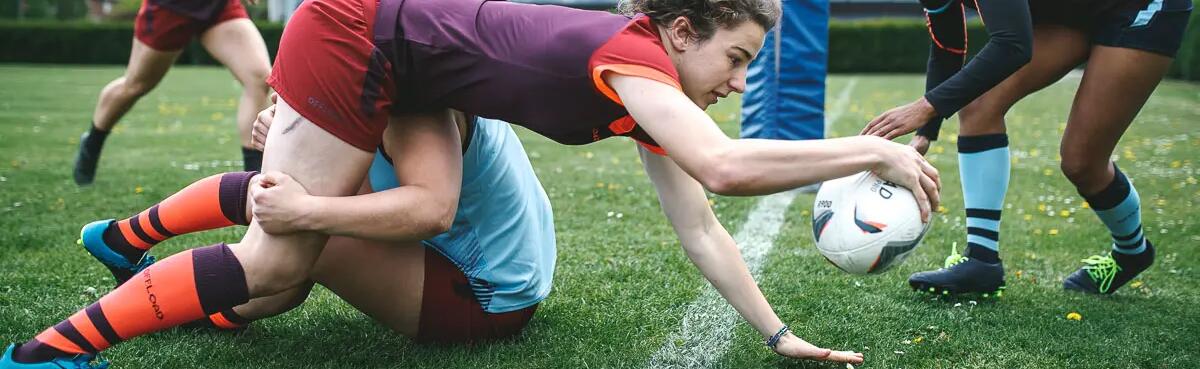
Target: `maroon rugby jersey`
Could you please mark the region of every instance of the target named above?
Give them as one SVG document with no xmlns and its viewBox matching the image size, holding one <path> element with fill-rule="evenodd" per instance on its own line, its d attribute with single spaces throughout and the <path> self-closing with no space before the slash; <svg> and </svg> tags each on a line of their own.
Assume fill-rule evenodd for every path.
<svg viewBox="0 0 1200 369">
<path fill-rule="evenodd" d="M 452 108 L 483 117 L 505 120 L 525 127 L 562 144 L 585 144 L 616 135 L 631 137 L 657 152 L 662 153 L 652 139 L 631 119 L 615 93 L 604 84 L 601 74 L 608 72 L 643 76 L 679 87 L 678 75 L 659 38 L 657 30 L 645 15 L 631 18 L 606 12 L 580 10 L 563 7 L 477 0 L 381 0 L 375 27 L 377 45 L 384 45 L 393 67 L 396 94 L 392 107 L 398 111 L 420 111 L 432 108 Z"/>
</svg>

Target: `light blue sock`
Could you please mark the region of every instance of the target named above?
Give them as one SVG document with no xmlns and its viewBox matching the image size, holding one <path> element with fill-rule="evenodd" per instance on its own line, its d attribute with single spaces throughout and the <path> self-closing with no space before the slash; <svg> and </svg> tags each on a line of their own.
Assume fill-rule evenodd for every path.
<svg viewBox="0 0 1200 369">
<path fill-rule="evenodd" d="M 1145 237 L 1143 233 L 1140 206 L 1140 198 L 1136 190 L 1126 176 L 1114 165 L 1115 174 L 1112 183 L 1098 193 L 1090 196 L 1084 196 L 1100 219 L 1110 231 L 1113 239 L 1113 252 L 1129 255 L 1141 254 L 1146 248 Z"/>
<path fill-rule="evenodd" d="M 1000 220 L 1005 194 L 1009 183 L 1010 173 L 1010 162 L 1007 134 L 992 134 L 977 136 L 960 136 L 958 141 L 959 155 L 959 167 L 966 212 L 967 240 L 968 256 L 985 261 L 998 262 Z"/>
</svg>

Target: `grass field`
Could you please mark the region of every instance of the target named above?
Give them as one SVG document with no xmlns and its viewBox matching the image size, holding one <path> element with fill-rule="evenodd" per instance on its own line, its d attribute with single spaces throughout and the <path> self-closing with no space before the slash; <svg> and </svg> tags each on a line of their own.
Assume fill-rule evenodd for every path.
<svg viewBox="0 0 1200 369">
<path fill-rule="evenodd" d="M 935 267 L 965 236 L 954 143 L 954 121 L 929 155 L 944 176 L 944 206 L 924 244 L 905 264 L 880 276 L 851 276 L 831 267 L 815 252 L 810 233 L 812 195 L 799 195 L 786 212 L 786 221 L 764 265 L 760 284 L 782 318 L 802 337 L 822 345 L 864 351 L 867 368 L 1200 368 L 1200 250 L 1200 184 L 1200 129 L 1200 85 L 1171 82 L 1162 84 L 1114 155 L 1142 195 L 1146 231 L 1160 251 L 1156 266 L 1115 296 L 1101 298 L 1062 292 L 1061 278 L 1079 266 L 1078 260 L 1107 249 L 1107 232 L 1058 171 L 1057 146 L 1077 79 L 1068 78 L 1018 105 L 1009 116 L 1014 164 L 1002 231 L 1002 253 L 1008 269 L 1008 289 L 1003 299 L 936 299 L 910 291 L 904 281 L 910 273 Z M 556 209 L 559 255 L 555 286 L 524 335 L 510 342 L 470 347 L 423 347 L 380 327 L 320 287 L 302 308 L 259 323 L 240 334 L 175 329 L 122 344 L 105 353 L 117 368 L 364 367 L 641 368 L 678 328 L 686 305 L 709 287 L 681 251 L 628 140 L 611 140 L 583 147 L 562 147 L 520 129 L 520 135 Z M 79 226 L 94 219 L 128 216 L 208 174 L 241 169 L 233 118 L 238 87 L 226 71 L 212 68 L 177 68 L 127 116 L 108 142 L 95 186 L 77 189 L 70 177 L 71 160 L 101 87 L 122 72 L 120 68 L 0 66 L 0 342 L 24 341 L 98 298 L 110 288 L 110 275 L 75 244 Z M 831 136 L 853 135 L 872 115 L 916 97 L 924 83 L 920 76 L 832 76 L 829 88 L 830 102 L 853 81 L 845 114 L 833 124 Z M 835 365 L 788 361 L 769 352 L 746 323 L 737 322 L 729 352 L 715 366 L 730 368 L 786 367 L 841 368 Z M 757 198 L 713 197 L 717 213 L 732 234 L 742 226 Z M 240 228 L 179 237 L 155 249 L 160 256 L 198 245 L 238 240 Z M 738 102 L 733 98 L 710 111 L 727 132 L 736 133 Z M 1079 322 L 1064 318 L 1071 311 L 1083 315 Z"/>
</svg>

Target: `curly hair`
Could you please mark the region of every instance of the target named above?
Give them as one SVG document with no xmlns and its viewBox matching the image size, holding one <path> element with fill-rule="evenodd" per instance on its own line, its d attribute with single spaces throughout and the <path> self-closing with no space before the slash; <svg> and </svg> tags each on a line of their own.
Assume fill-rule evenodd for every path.
<svg viewBox="0 0 1200 369">
<path fill-rule="evenodd" d="M 686 17 L 693 25 L 702 41 L 710 38 L 719 27 L 734 27 L 748 20 L 753 21 L 768 31 L 778 22 L 781 12 L 780 0 L 622 0 L 618 7 L 619 12 L 626 15 L 641 13 L 646 14 L 655 24 L 666 27 L 679 16 Z"/>
</svg>

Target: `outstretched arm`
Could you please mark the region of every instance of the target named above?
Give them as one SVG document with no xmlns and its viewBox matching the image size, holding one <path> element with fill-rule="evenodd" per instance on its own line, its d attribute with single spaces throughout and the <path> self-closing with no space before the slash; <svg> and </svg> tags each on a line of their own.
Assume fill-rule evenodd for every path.
<svg viewBox="0 0 1200 369">
<path fill-rule="evenodd" d="M 689 259 L 694 263 L 704 276 L 736 310 L 748 322 L 766 339 L 771 336 L 784 325 L 775 313 L 753 279 L 734 240 L 717 219 L 709 206 L 704 190 L 700 184 L 669 159 L 639 148 L 646 172 L 656 189 L 662 209 L 673 227 Z M 834 351 L 814 346 L 788 333 L 782 339 L 775 349 L 780 355 L 797 358 L 846 362 L 857 364 L 862 362 L 862 354 L 845 351 Z"/>
<path fill-rule="evenodd" d="M 724 195 L 759 195 L 773 193 L 869 170 L 875 172 L 883 178 L 913 190 L 926 220 L 930 208 L 937 205 L 939 182 L 937 171 L 912 148 L 875 137 L 863 136 L 821 140 L 792 141 L 751 139 L 729 139 L 708 115 L 674 87 L 651 79 L 612 73 L 604 77 L 618 94 L 632 117 L 669 155 L 676 165 L 710 191 Z"/>
<path fill-rule="evenodd" d="M 913 103 L 892 109 L 875 118 L 864 128 L 862 133 L 892 139 L 920 128 L 918 135 L 935 140 L 942 120 L 951 116 L 1014 73 L 1032 59 L 1032 23 L 1027 1 L 978 0 L 974 2 L 990 37 L 988 43 L 963 67 L 967 46 L 964 6 L 962 0 L 926 0 L 921 2 L 926 9 L 932 44 L 927 74 L 926 94 Z"/>
</svg>

